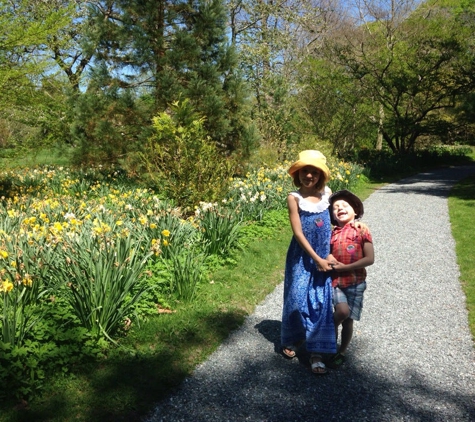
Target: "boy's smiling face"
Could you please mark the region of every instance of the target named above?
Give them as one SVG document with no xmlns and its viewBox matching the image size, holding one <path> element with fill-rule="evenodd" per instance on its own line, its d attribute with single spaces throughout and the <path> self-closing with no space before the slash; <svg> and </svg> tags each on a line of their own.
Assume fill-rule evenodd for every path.
<svg viewBox="0 0 475 422">
<path fill-rule="evenodd" d="M 343 226 L 354 221 L 356 216 L 355 212 L 353 208 L 349 203 L 344 200 L 340 199 L 333 202 L 332 209 L 333 215 L 339 226 Z"/>
</svg>

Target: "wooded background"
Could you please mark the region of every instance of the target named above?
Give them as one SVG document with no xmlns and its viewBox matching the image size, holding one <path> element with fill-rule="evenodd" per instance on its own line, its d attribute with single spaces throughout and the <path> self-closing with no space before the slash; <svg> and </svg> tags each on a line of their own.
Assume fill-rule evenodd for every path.
<svg viewBox="0 0 475 422">
<path fill-rule="evenodd" d="M 262 162 L 294 158 L 297 149 L 317 146 L 339 157 L 356 160 L 376 149 L 402 155 L 432 144 L 473 144 L 475 77 L 475 4 L 474 0 L 384 1 L 294 0 L 126 0 L 120 1 L 0 0 L 0 147 L 3 155 L 20 153 L 26 148 L 52 145 L 72 147 L 75 163 L 118 164 L 132 174 L 150 173 L 152 168 L 187 151 L 188 159 L 207 146 L 209 155 L 229 164 L 223 171 L 242 171 L 242 164 L 257 154 Z"/>
</svg>

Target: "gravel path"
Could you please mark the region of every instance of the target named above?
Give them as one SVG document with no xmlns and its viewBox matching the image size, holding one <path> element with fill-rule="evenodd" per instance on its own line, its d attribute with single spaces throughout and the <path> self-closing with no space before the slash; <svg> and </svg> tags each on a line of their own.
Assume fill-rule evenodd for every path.
<svg viewBox="0 0 475 422">
<path fill-rule="evenodd" d="M 459 274 L 449 222 L 447 196 L 454 182 L 475 172 L 474 165 L 423 173 L 387 186 L 373 193 L 365 202 L 365 216 L 363 220 L 371 229 L 375 246 L 375 264 L 368 268 L 368 288 L 365 294 L 365 308 L 360 322 L 355 322 L 355 332 L 344 367 L 325 376 L 315 376 L 310 372 L 307 353 L 300 351 L 298 359 L 288 360 L 279 354 L 282 283 L 259 305 L 242 327 L 231 335 L 183 384 L 179 391 L 158 405 L 149 422 L 201 421 L 205 422 L 354 421 L 475 421 L 475 351 L 468 327 L 465 298 L 459 284 Z"/>
</svg>

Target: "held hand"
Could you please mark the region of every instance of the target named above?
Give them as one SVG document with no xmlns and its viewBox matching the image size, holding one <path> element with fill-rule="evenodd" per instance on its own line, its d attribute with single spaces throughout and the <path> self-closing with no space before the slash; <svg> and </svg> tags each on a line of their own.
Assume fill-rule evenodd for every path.
<svg viewBox="0 0 475 422">
<path fill-rule="evenodd" d="M 336 261 L 332 263 L 331 262 L 331 266 L 333 270 L 338 271 L 343 271 L 345 266 L 346 265 L 340 262 Z"/>
<path fill-rule="evenodd" d="M 332 268 L 333 263 L 327 260 L 322 260 L 317 262 L 317 270 L 327 272 L 325 271 L 330 271 L 334 268 Z"/>
</svg>

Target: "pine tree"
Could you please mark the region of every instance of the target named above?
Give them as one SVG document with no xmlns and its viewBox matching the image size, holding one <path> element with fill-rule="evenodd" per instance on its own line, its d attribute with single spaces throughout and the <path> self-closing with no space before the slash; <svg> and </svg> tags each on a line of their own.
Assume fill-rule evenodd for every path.
<svg viewBox="0 0 475 422">
<path fill-rule="evenodd" d="M 172 103 L 188 99 L 194 111 L 204 118 L 204 126 L 207 133 L 220 148 L 227 152 L 236 151 L 244 155 L 252 148 L 253 134 L 246 112 L 246 94 L 243 83 L 237 72 L 237 57 L 226 36 L 226 11 L 221 0 L 174 1 L 170 2 L 151 0 L 124 0 L 115 2 L 98 2 L 93 11 L 93 19 L 100 38 L 98 58 L 107 64 L 113 83 L 118 89 L 118 93 L 133 90 L 139 97 L 145 95 L 154 99 L 150 117 L 167 110 Z"/>
</svg>

